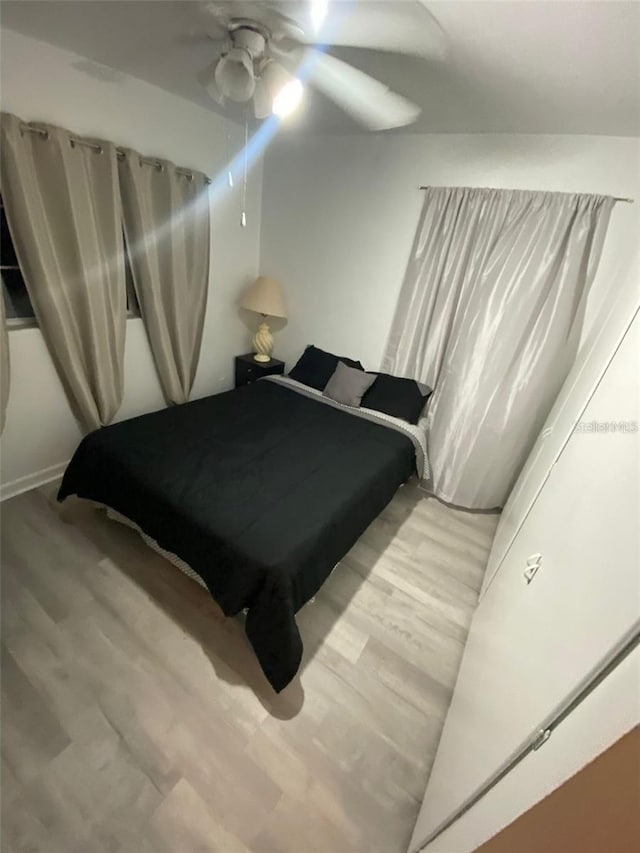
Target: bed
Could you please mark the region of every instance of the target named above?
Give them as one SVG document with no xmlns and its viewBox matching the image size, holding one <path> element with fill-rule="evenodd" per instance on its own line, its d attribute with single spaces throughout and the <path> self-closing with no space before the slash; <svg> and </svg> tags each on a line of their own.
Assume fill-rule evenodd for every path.
<svg viewBox="0 0 640 853">
<path fill-rule="evenodd" d="M 333 569 L 411 474 L 426 475 L 425 428 L 365 409 L 352 409 L 323 397 L 322 393 L 287 377 L 267 377 L 254 384 L 105 427 L 84 437 L 65 473 L 57 498 L 61 501 L 72 494 L 100 503 L 125 519 L 166 552 L 177 557 L 200 577 L 227 617 L 246 611 L 245 630 L 267 679 L 278 692 L 296 675 L 302 656 L 302 643 L 294 614 L 314 596 Z"/>
</svg>

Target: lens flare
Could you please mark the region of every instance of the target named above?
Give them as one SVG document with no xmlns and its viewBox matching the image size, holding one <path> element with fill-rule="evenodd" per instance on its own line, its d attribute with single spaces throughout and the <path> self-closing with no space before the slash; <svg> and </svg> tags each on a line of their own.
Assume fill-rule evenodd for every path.
<svg viewBox="0 0 640 853">
<path fill-rule="evenodd" d="M 328 6 L 328 0 L 312 0 L 311 11 L 311 17 L 313 26 L 316 33 L 319 31 L 326 15 Z"/>
<path fill-rule="evenodd" d="M 301 82 L 297 79 L 293 79 L 282 87 L 273 100 L 272 109 L 273 114 L 281 118 L 283 118 L 291 114 L 300 104 L 304 90 Z"/>
</svg>

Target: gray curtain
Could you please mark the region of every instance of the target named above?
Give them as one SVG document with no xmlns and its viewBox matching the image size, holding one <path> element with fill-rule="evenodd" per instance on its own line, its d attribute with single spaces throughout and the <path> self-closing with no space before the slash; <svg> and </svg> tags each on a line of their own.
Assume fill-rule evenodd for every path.
<svg viewBox="0 0 640 853">
<path fill-rule="evenodd" d="M 209 201 L 206 177 L 200 173 L 178 169 L 171 162 L 146 160 L 135 151 L 127 150 L 119 166 L 124 228 L 135 288 L 147 334 L 165 397 L 169 403 L 183 403 L 188 399 L 198 365 L 208 289 L 210 232 Z"/>
<path fill-rule="evenodd" d="M 3 432 L 6 419 L 6 413 L 10 384 L 10 375 L 9 348 L 4 299 L 4 294 L 0 292 L 0 434 Z"/>
<path fill-rule="evenodd" d="M 434 494 L 446 501 L 467 508 L 488 509 L 503 505 L 575 357 L 587 291 L 595 274 L 614 199 L 588 195 L 460 188 L 433 188 L 426 191 L 424 205 L 383 361 L 384 371 L 419 379 L 434 388 L 427 415 L 428 444 Z"/>
<path fill-rule="evenodd" d="M 126 305 L 123 246 L 116 150 L 110 142 L 91 140 L 92 146 L 80 144 L 65 130 L 48 125 L 24 125 L 16 116 L 4 113 L 1 118 L 1 168 L 3 201 L 11 235 L 36 318 L 75 413 L 84 427 L 91 430 L 111 421 L 122 401 Z"/>
</svg>

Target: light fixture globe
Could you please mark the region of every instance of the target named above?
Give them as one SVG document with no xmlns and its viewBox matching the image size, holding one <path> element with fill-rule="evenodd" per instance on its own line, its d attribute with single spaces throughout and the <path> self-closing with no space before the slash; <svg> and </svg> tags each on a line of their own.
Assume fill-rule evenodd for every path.
<svg viewBox="0 0 640 853">
<path fill-rule="evenodd" d="M 198 76 L 198 80 L 210 97 L 221 106 L 225 106 L 225 98 L 219 89 L 215 79 L 215 72 L 220 60 L 217 59 L 204 69 Z"/>
<path fill-rule="evenodd" d="M 260 76 L 262 82 L 272 100 L 284 86 L 294 78 L 280 63 L 272 59 L 268 59 L 264 64 Z"/>
<path fill-rule="evenodd" d="M 269 60 L 264 66 L 260 76 L 260 85 L 266 98 L 267 94 L 271 103 L 271 112 L 282 119 L 293 112 L 299 104 L 303 94 L 303 88 L 302 83 L 277 62 Z M 261 112 L 264 112 L 264 107 L 261 102 Z"/>
<path fill-rule="evenodd" d="M 272 110 L 273 114 L 281 118 L 285 118 L 295 111 L 299 105 L 302 99 L 304 91 L 302 83 L 298 79 L 294 78 L 285 84 L 273 99 Z"/>
<path fill-rule="evenodd" d="M 254 93 L 256 84 L 253 67 L 253 62 L 249 51 L 244 48 L 233 46 L 218 62 L 215 68 L 214 77 L 218 89 L 223 96 L 240 103 L 250 100 Z"/>
<path fill-rule="evenodd" d="M 272 110 L 272 99 L 262 77 L 259 77 L 256 81 L 256 85 L 253 99 L 254 105 L 254 114 L 257 119 L 264 119 L 268 118 Z"/>
</svg>

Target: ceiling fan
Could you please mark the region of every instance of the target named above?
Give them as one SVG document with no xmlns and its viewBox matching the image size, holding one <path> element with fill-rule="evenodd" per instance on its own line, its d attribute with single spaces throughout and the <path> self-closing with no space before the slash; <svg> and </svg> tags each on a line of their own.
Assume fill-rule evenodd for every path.
<svg viewBox="0 0 640 853">
<path fill-rule="evenodd" d="M 408 125 L 417 119 L 421 110 L 417 105 L 359 69 L 325 51 L 328 46 L 356 47 L 439 59 L 447 49 L 443 32 L 431 14 L 418 2 L 335 3 L 335 13 L 327 20 L 328 0 L 306 0 L 298 2 L 215 1 L 201 4 L 201 15 L 207 35 L 217 47 L 218 55 L 197 77 L 210 97 L 223 106 L 227 101 L 252 104 L 255 117 L 262 120 L 271 114 L 284 117 L 294 111 L 301 101 L 305 84 L 316 88 L 367 129 L 381 130 Z"/>
</svg>

